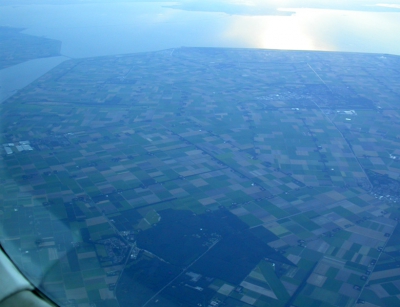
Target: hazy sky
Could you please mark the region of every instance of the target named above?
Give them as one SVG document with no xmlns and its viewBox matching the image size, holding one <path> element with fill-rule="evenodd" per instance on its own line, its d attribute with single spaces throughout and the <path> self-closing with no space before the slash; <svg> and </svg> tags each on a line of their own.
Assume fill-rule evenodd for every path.
<svg viewBox="0 0 400 307">
<path fill-rule="evenodd" d="M 399 11 L 400 7 L 400 1 L 386 1 L 382 4 L 372 0 L 339 0 L 335 1 L 321 0 L 308 0 L 304 1 L 294 0 L 224 0 L 217 1 L 213 0 L 188 0 L 186 1 L 179 1 L 175 4 L 169 7 L 173 7 L 187 10 L 210 11 L 215 11 L 224 12 L 228 14 L 249 15 L 279 15 L 283 12 L 279 9 L 304 8 L 334 9 L 339 10 L 364 11 L 374 11 L 378 12 L 387 11 Z"/>
<path fill-rule="evenodd" d="M 165 0 L 125 0 L 121 1 L 117 0 L 0 0 L 0 5 L 23 5 L 48 4 L 52 5 L 69 4 L 86 4 L 109 3 L 125 2 L 126 3 L 138 3 L 143 2 L 147 3 L 152 2 L 160 2 L 175 4 L 181 4 L 187 6 L 200 6 L 205 9 L 214 10 L 215 7 L 256 7 L 260 9 L 265 8 L 321 8 L 330 9 L 353 10 L 379 10 L 379 7 L 385 6 L 389 7 L 400 8 L 400 1 L 398 0 L 342 0 L 179 0 L 175 1 Z"/>
<path fill-rule="evenodd" d="M 346 51 L 387 53 L 400 54 L 400 40 L 397 35 L 400 31 L 400 0 L 379 2 L 370 0 L 338 0 L 334 1 L 314 0 L 303 1 L 289 0 L 198 0 L 166 1 L 160 2 L 152 1 L 70 0 L 0 0 L 0 26 L 23 27 L 25 33 L 62 40 L 62 54 L 71 57 L 83 57 L 157 50 L 185 46 L 238 47 L 284 49 Z"/>
</svg>

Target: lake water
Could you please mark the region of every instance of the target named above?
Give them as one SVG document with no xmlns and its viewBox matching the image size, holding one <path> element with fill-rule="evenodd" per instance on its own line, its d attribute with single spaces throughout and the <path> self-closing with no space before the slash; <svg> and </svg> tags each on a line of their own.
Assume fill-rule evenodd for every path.
<svg viewBox="0 0 400 307">
<path fill-rule="evenodd" d="M 7 99 L 7 98 L 11 96 L 18 90 L 26 86 L 36 79 L 62 62 L 68 59 L 68 58 L 60 56 L 58 57 L 53 57 L 37 59 L 32 60 L 22 63 L 0 70 L 0 103 Z"/>
<path fill-rule="evenodd" d="M 400 55 L 400 12 L 375 12 L 348 10 L 311 9 L 287 9 L 279 12 L 284 15 L 290 11 L 295 13 L 287 16 L 231 14 L 220 12 L 180 10 L 165 7 L 174 3 L 162 2 L 154 2 L 147 3 L 135 2 L 89 3 L 62 4 L 54 5 L 43 0 L 37 5 L 0 5 L 0 26 L 24 28 L 24 33 L 60 40 L 62 44 L 62 55 L 75 58 L 110 55 L 159 50 L 183 46 L 204 47 L 226 47 L 337 51 L 387 53 Z M 0 71 L 1 90 L 0 99 L 4 99 L 17 90 L 25 86 L 56 65 L 60 59 L 44 59 L 31 61 Z"/>
</svg>

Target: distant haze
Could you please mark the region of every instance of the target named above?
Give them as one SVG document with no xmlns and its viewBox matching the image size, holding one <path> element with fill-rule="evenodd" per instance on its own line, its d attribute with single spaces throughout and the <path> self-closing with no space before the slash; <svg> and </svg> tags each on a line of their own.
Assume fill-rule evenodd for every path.
<svg viewBox="0 0 400 307">
<path fill-rule="evenodd" d="M 158 50 L 183 46 L 234 47 L 278 49 L 341 51 L 400 54 L 400 46 L 398 36 L 400 32 L 400 1 L 388 1 L 377 6 L 374 1 L 256 1 L 180 1 L 176 2 L 134 1 L 46 1 L 12 1 L 0 0 L 0 26 L 21 27 L 26 29 L 24 33 L 56 39 L 62 42 L 62 55 L 73 57 L 86 57 Z"/>
</svg>

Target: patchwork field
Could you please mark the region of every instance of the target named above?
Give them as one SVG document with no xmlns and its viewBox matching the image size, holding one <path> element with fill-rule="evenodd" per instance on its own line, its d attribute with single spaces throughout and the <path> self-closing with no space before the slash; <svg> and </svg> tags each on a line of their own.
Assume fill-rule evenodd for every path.
<svg viewBox="0 0 400 307">
<path fill-rule="evenodd" d="M 395 306 L 400 304 L 399 246 L 400 158 L 400 58 L 390 55 L 203 48 L 179 48 L 159 52 L 70 60 L 63 63 L 0 105 L 1 138 L 0 175 L 0 220 L 3 227 L 0 237 L 23 271 L 28 271 L 43 290 L 64 306 L 131 306 L 260 306 L 353 306 L 359 303 L 368 306 Z"/>
</svg>

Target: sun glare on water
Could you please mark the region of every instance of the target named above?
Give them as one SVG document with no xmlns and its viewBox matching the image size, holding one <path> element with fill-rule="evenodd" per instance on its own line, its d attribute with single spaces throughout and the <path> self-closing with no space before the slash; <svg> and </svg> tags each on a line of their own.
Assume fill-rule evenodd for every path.
<svg viewBox="0 0 400 307">
<path fill-rule="evenodd" d="M 310 30 L 310 21 L 312 24 L 312 14 L 305 12 L 300 12 L 290 16 L 245 16 L 237 17 L 229 29 L 225 34 L 225 38 L 245 42 L 251 47 L 267 49 L 296 50 L 335 50 L 334 46 L 330 46 L 325 42 L 319 41 Z"/>
</svg>

